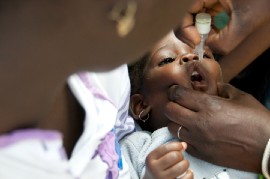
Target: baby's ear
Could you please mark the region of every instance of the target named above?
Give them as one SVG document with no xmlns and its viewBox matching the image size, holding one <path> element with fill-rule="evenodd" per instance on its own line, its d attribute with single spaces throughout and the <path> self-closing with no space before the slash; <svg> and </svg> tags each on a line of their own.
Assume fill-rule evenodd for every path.
<svg viewBox="0 0 270 179">
<path fill-rule="evenodd" d="M 144 104 L 144 96 L 141 94 L 135 94 L 131 96 L 130 101 L 130 111 L 132 115 L 133 118 L 137 120 L 140 119 L 139 116 L 142 118 L 146 117 L 149 113 L 151 109 L 151 107 L 147 105 Z"/>
</svg>

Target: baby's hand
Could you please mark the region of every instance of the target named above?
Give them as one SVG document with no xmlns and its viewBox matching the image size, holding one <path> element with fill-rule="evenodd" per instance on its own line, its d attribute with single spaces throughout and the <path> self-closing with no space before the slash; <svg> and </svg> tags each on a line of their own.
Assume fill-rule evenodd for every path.
<svg viewBox="0 0 270 179">
<path fill-rule="evenodd" d="M 147 156 L 146 161 L 146 169 L 144 177 L 144 179 L 152 179 L 150 178 L 159 179 L 174 179 L 178 177 L 179 176 L 181 176 L 181 179 L 192 179 L 193 177 L 193 173 L 188 169 L 189 167 L 189 163 L 188 161 L 184 159 L 182 152 L 186 149 L 186 145 L 184 142 L 183 144 L 179 142 L 173 142 L 162 145 L 154 150 Z"/>
</svg>

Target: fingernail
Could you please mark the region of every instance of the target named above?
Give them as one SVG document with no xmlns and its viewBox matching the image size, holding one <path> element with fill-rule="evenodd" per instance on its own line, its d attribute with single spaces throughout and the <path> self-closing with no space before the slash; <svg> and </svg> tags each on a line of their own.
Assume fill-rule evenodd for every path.
<svg viewBox="0 0 270 179">
<path fill-rule="evenodd" d="M 187 143 L 185 142 L 181 142 L 182 145 L 184 150 L 188 149 L 187 148 Z"/>
<path fill-rule="evenodd" d="M 177 98 L 181 97 L 184 89 L 182 89 L 184 88 L 178 85 L 174 85 L 170 87 L 169 91 L 169 95 L 168 95 L 170 100 L 172 100 L 172 101 L 176 99 Z"/>
</svg>

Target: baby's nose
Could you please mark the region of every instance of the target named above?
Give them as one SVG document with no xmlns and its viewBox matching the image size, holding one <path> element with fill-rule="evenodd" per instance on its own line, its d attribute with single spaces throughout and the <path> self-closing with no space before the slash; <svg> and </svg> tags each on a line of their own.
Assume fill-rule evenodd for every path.
<svg viewBox="0 0 270 179">
<path fill-rule="evenodd" d="M 180 61 L 181 61 L 181 64 L 191 61 L 195 60 L 199 60 L 199 59 L 198 55 L 192 53 L 188 53 L 188 54 L 183 55 Z"/>
</svg>

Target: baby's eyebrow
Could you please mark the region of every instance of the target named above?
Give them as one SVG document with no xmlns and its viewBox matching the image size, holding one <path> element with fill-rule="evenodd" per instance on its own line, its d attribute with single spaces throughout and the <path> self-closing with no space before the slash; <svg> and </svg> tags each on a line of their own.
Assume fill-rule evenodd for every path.
<svg viewBox="0 0 270 179">
<path fill-rule="evenodd" d="M 164 44 L 164 45 L 160 47 L 154 51 L 153 50 L 152 48 L 151 53 L 152 51 L 151 55 L 150 59 L 151 58 L 154 56 L 156 56 L 154 55 L 163 49 L 166 48 L 166 44 Z"/>
<path fill-rule="evenodd" d="M 171 44 L 166 44 L 166 43 L 154 51 L 152 49 L 151 57 L 149 58 L 151 58 L 157 54 L 161 51 L 166 50 L 168 50 L 172 49 Z"/>
</svg>

